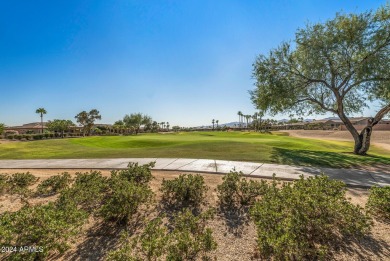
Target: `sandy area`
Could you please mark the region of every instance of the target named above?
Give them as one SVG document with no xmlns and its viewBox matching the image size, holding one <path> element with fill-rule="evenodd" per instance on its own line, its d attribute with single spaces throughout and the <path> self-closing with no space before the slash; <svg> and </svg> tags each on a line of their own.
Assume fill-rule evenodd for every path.
<svg viewBox="0 0 390 261">
<path fill-rule="evenodd" d="M 212 256 L 217 260 L 252 260 L 254 256 L 256 243 L 256 233 L 254 225 L 250 222 L 245 223 L 241 223 L 239 218 L 231 217 L 227 218 L 221 214 L 217 214 L 213 220 L 209 222 L 209 226 L 213 229 L 213 234 L 218 244 L 218 248 L 213 252 Z M 102 227 L 100 221 L 91 217 L 88 223 L 83 227 L 83 231 L 78 237 L 70 250 L 68 250 L 64 256 L 55 258 L 52 260 L 102 260 L 107 251 L 112 250 L 117 244 L 119 232 L 118 229 Z M 374 221 L 375 222 L 371 235 L 363 239 L 359 243 L 351 241 L 346 249 L 340 249 L 340 251 L 334 254 L 334 260 L 384 260 L 390 256 L 390 225 Z M 222 175 L 212 174 L 202 174 L 209 189 L 206 199 L 207 203 L 205 207 L 217 207 L 217 194 L 215 190 L 218 184 L 222 183 Z M 152 171 L 155 178 L 150 184 L 157 197 L 157 202 L 161 196 L 159 188 L 163 178 L 170 179 L 180 176 L 181 172 L 171 171 Z M 0 213 L 7 211 L 15 211 L 21 207 L 20 200 L 16 197 L 6 195 L 0 197 Z M 353 203 L 364 206 L 367 200 L 369 192 L 365 189 L 349 188 L 347 194 Z M 41 179 L 39 181 L 45 180 L 52 175 L 66 171 L 73 176 L 79 170 L 59 170 L 35 169 L 29 171 Z M 45 198 L 31 198 L 28 203 L 35 204 L 40 204 L 49 201 L 55 200 L 56 196 Z M 6 173 L 25 172 L 28 170 L 17 170 L 0 170 L 0 173 Z M 103 169 L 102 174 L 109 177 L 109 171 Z"/>
<path fill-rule="evenodd" d="M 290 135 L 294 137 L 310 138 L 317 139 L 337 140 L 344 141 L 353 141 L 351 134 L 347 131 L 337 131 L 329 130 L 331 131 L 319 130 L 281 130 L 282 132 L 286 132 Z M 390 150 L 390 131 L 372 131 L 371 144 L 381 147 L 385 149 Z"/>
</svg>

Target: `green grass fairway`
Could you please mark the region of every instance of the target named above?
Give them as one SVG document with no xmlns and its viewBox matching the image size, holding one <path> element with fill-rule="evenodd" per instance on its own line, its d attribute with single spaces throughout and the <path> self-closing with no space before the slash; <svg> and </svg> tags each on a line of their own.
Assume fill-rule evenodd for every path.
<svg viewBox="0 0 390 261">
<path fill-rule="evenodd" d="M 137 136 L 111 136 L 76 138 L 21 142 L 12 142 L 0 144 L 0 159 L 21 159 L 98 158 L 146 157 L 151 158 L 195 158 L 230 160 L 286 164 L 295 165 L 338 167 L 354 167 L 354 166 L 383 164 L 390 165 L 390 153 L 386 150 L 371 146 L 370 155 L 365 157 L 355 155 L 351 153 L 353 146 L 352 142 L 332 141 L 291 137 L 284 133 L 263 134 L 244 132 L 194 132 L 192 133 L 153 134 L 141 134 Z"/>
</svg>

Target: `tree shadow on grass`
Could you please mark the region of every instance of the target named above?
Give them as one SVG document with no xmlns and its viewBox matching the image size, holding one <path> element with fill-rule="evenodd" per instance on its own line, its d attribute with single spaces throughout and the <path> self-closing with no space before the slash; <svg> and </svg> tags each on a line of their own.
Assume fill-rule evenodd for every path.
<svg viewBox="0 0 390 261">
<path fill-rule="evenodd" d="M 374 155 L 360 156 L 348 152 L 342 153 L 321 151 L 301 150 L 278 148 L 274 148 L 271 154 L 271 160 L 276 163 L 289 165 L 304 166 L 315 166 L 333 168 L 358 168 L 364 165 L 390 165 L 390 158 L 379 156 Z"/>
</svg>

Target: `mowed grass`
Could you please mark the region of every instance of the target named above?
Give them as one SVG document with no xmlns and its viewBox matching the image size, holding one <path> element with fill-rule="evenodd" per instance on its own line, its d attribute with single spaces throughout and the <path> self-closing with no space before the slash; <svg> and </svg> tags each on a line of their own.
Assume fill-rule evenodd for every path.
<svg viewBox="0 0 390 261">
<path fill-rule="evenodd" d="M 124 158 L 128 157 L 137 158 L 141 157 L 154 158 L 194 158 L 227 160 L 274 163 L 305 166 L 342 167 L 355 167 L 365 165 L 390 165 L 390 153 L 386 150 L 372 146 L 368 156 L 363 157 L 352 154 L 353 142 L 311 139 L 291 137 L 284 133 L 265 134 L 245 132 L 192 132 L 190 133 L 148 134 L 142 134 L 135 136 L 110 136 L 75 138 L 21 142 L 12 142 L 0 144 L 0 159 L 32 159 L 87 158 Z"/>
</svg>

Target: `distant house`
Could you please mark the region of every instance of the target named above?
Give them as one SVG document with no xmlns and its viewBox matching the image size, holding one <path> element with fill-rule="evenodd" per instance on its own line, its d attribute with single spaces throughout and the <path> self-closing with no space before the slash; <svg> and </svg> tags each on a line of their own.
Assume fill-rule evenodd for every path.
<svg viewBox="0 0 390 261">
<path fill-rule="evenodd" d="M 15 126 L 7 127 L 5 128 L 5 132 L 13 132 L 17 134 L 37 134 L 42 133 L 42 127 L 41 122 L 32 122 L 34 123 L 30 123 L 19 126 Z M 44 122 L 43 123 L 43 129 L 44 131 L 47 129 L 46 124 L 48 123 Z"/>
<path fill-rule="evenodd" d="M 353 124 L 355 128 L 359 131 L 363 130 L 367 125 L 369 117 L 360 117 L 358 118 L 350 118 L 351 123 Z M 377 124 L 372 128 L 375 130 L 390 130 L 390 120 L 388 119 L 383 119 Z M 340 130 L 347 130 L 344 124 L 343 123 L 340 127 Z"/>
</svg>

